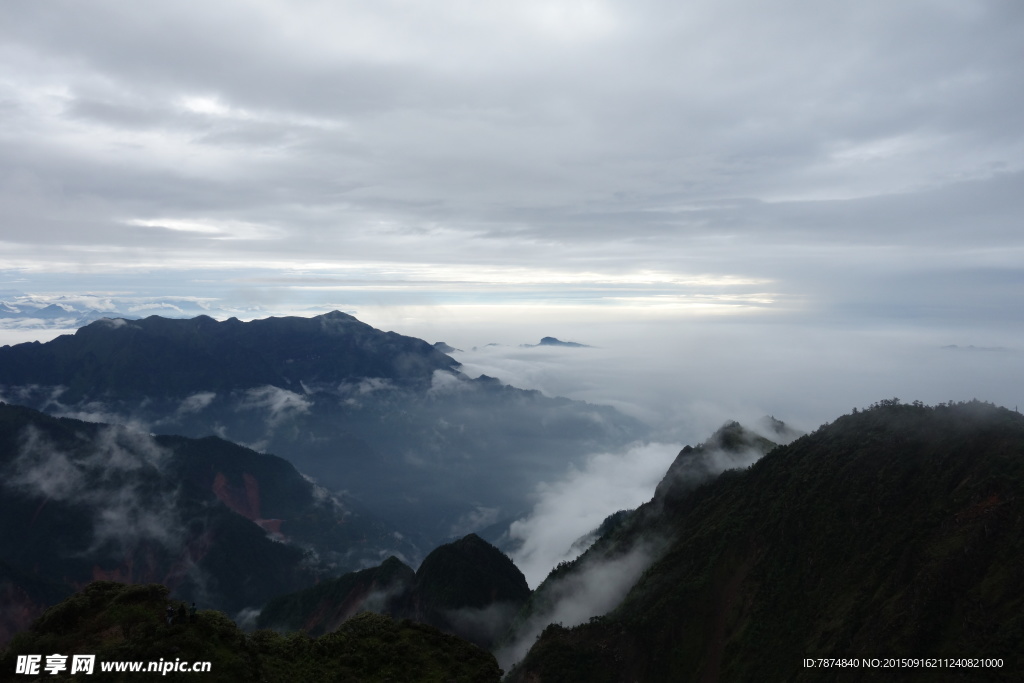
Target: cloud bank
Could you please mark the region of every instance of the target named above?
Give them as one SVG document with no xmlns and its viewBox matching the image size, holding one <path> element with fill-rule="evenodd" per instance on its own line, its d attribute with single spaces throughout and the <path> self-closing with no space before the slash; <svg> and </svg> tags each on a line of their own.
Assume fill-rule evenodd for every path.
<svg viewBox="0 0 1024 683">
<path fill-rule="evenodd" d="M 500 7 L 448 0 L 417 9 L 394 1 L 374 4 L 219 0 L 197 7 L 159 0 L 135 10 L 108 3 L 19 3 L 2 9 L 0 87 L 1 214 L 0 288 L 34 296 L 90 296 L 96 307 L 189 313 L 202 306 L 257 315 L 282 308 L 451 306 L 472 317 L 469 306 L 538 305 L 601 307 L 605 315 L 624 316 L 637 307 L 684 317 L 723 313 L 898 318 L 1005 320 L 1021 277 L 1024 130 L 1014 112 L 1021 110 L 1019 43 L 1024 14 L 1014 3 L 861 2 L 849 7 L 810 8 L 804 3 L 565 0 Z"/>
<path fill-rule="evenodd" d="M 512 523 L 509 530 L 509 540 L 514 547 L 511 556 L 531 587 L 536 587 L 557 563 L 574 559 L 586 548 L 572 547 L 576 540 L 597 528 L 609 514 L 622 509 L 632 509 L 651 499 L 656 485 L 664 475 L 678 451 L 677 447 L 665 444 L 643 444 L 634 446 L 624 453 L 603 453 L 590 456 L 580 468 L 571 468 L 561 480 L 539 483 L 537 490 L 538 500 L 529 515 Z"/>
<path fill-rule="evenodd" d="M 640 544 L 624 554 L 611 558 L 587 558 L 570 574 L 555 579 L 545 584 L 542 607 L 535 608 L 527 621 L 516 629 L 515 637 L 494 654 L 505 671 L 522 659 L 547 625 L 556 624 L 569 628 L 583 623 L 593 617 L 604 615 L 616 607 L 658 554 L 653 544 Z"/>
</svg>

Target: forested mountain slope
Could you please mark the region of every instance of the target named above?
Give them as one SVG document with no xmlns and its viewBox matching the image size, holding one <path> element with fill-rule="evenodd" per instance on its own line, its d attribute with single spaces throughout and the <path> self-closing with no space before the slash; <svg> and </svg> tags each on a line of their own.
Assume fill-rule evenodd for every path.
<svg viewBox="0 0 1024 683">
<path fill-rule="evenodd" d="M 879 680 L 879 671 L 857 668 L 819 670 L 803 668 L 804 657 L 1003 658 L 1004 668 L 969 671 L 970 680 L 1018 680 L 1024 629 L 1024 416 L 979 402 L 935 406 L 903 405 L 892 399 L 846 416 L 768 454 L 748 469 L 728 472 L 691 492 L 676 492 L 669 481 L 655 498 L 592 553 L 646 542 L 660 545 L 657 557 L 614 612 L 574 628 L 548 627 L 509 679 L 513 681 L 590 681 Z M 902 680 L 937 680 L 936 670 L 906 669 L 893 674 Z M 969 680 L 947 671 L 938 680 Z"/>
<path fill-rule="evenodd" d="M 397 538 L 393 529 L 358 512 L 306 478 L 284 459 L 253 451 L 215 437 L 196 439 L 173 436 L 154 436 L 126 427 L 53 417 L 28 408 L 0 403 L 0 595 L 8 596 L 0 616 L 0 637 L 5 639 L 48 605 L 95 579 L 165 583 L 179 596 L 230 612 L 260 605 L 274 595 L 311 585 L 320 575 L 356 568 L 384 551 L 415 556 L 422 551 Z"/>
<path fill-rule="evenodd" d="M 315 636 L 333 631 L 348 619 L 362 611 L 371 611 L 428 624 L 485 647 L 490 647 L 508 626 L 512 617 L 531 595 L 523 573 L 502 552 L 473 533 L 463 538 L 434 549 L 415 572 L 392 556 L 381 565 L 320 582 L 316 586 L 271 600 L 261 611 L 257 623 L 259 627 L 286 631 L 303 630 Z"/>
</svg>

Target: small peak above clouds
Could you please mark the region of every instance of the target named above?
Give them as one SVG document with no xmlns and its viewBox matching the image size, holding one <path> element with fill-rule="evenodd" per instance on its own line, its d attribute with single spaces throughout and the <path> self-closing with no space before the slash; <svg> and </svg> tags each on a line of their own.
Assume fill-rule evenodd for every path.
<svg viewBox="0 0 1024 683">
<path fill-rule="evenodd" d="M 448 354 L 457 352 L 461 352 L 462 350 L 451 346 L 443 341 L 438 341 L 433 344 L 433 347 L 437 350 L 442 353 Z"/>
<path fill-rule="evenodd" d="M 520 345 L 524 348 L 549 347 L 582 348 L 593 348 L 588 345 L 572 341 L 563 341 L 551 336 L 544 336 L 538 344 L 528 344 Z"/>
<path fill-rule="evenodd" d="M 322 318 L 334 320 L 345 320 L 358 322 L 358 320 L 353 316 L 336 309 L 317 316 L 312 316 L 315 318 Z"/>
</svg>

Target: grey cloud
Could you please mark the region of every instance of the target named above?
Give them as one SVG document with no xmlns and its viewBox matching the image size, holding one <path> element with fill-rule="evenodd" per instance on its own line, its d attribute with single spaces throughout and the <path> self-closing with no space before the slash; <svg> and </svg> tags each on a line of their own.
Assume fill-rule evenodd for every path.
<svg viewBox="0 0 1024 683">
<path fill-rule="evenodd" d="M 730 183 L 732 196 L 763 191 L 765 178 L 776 184 L 821 157 L 825 140 L 874 140 L 921 128 L 921 121 L 950 110 L 947 101 L 977 103 L 979 87 L 988 95 L 985 111 L 1010 110 L 1002 83 L 1014 61 L 1001 58 L 1013 45 L 1013 32 L 988 15 L 995 9 L 984 5 L 966 25 L 960 12 L 893 10 L 874 3 L 842 14 L 772 9 L 737 2 L 729 7 L 699 6 L 684 12 L 650 4 L 611 7 L 616 26 L 607 39 L 579 44 L 571 54 L 542 42 L 532 45 L 531 57 L 486 54 L 482 70 L 450 69 L 447 54 L 481 50 L 480 38 L 441 6 L 434 15 L 434 30 L 407 37 L 406 25 L 389 26 L 385 7 L 368 22 L 411 39 L 412 46 L 383 47 L 395 54 L 375 62 L 373 54 L 329 54 L 317 61 L 295 51 L 274 52 L 286 40 L 268 20 L 277 10 L 269 3 L 252 12 L 234 14 L 228 5 L 208 7 L 202 22 L 170 6 L 147 10 L 146 16 L 120 11 L 115 21 L 94 9 L 79 22 L 53 22 L 38 14 L 17 32 L 28 50 L 77 52 L 90 67 L 122 79 L 124 89 L 174 93 L 194 89 L 242 107 L 304 112 L 351 121 L 365 145 L 377 158 L 374 166 L 352 168 L 399 200 L 427 192 L 435 199 L 453 200 L 451 182 L 460 183 L 460 198 L 477 198 L 475 212 L 494 202 L 493 181 L 531 191 L 526 203 L 544 207 L 550 187 L 561 206 L 578 204 L 585 186 L 598 197 L 639 190 L 643 196 L 669 186 L 719 194 L 721 181 Z M 377 101 L 372 116 L 345 108 L 366 100 Z M 859 131 L 866 121 L 889 117 L 885 129 Z M 352 8 L 341 8 L 330 18 L 351 23 Z M 970 50 L 965 37 L 985 42 L 986 51 Z M 314 18 L 298 10 L 292 19 L 298 27 Z M 237 26 L 221 35 L 212 28 L 229 21 Z M 324 137 L 316 147 L 328 149 L 335 135 Z M 321 49 L 315 31 L 307 50 Z M 235 39 L 240 35 L 262 36 L 265 40 Z M 478 17 L 481 27 L 494 22 Z M 504 29 L 516 36 L 514 23 Z"/>
<path fill-rule="evenodd" d="M 179 548 L 184 536 L 184 530 L 177 507 L 177 492 L 170 490 L 152 490 L 151 481 L 148 489 L 144 469 L 159 470 L 169 455 L 149 435 L 126 428 L 110 426 L 98 431 L 94 446 L 84 453 L 65 453 L 34 427 L 25 428 L 21 448 L 6 473 L 5 486 L 44 496 L 49 499 L 83 506 L 92 517 L 93 533 L 88 553 L 107 548 L 112 544 L 121 549 L 131 547 L 141 541 L 154 541 L 171 548 Z"/>
<path fill-rule="evenodd" d="M 139 430 L 114 426 L 110 426 L 101 430 L 97 435 L 95 452 L 81 462 L 88 467 L 104 473 L 104 477 L 109 477 L 113 472 L 138 470 L 147 466 L 159 470 L 163 467 L 170 455 L 165 449 L 157 444 L 150 434 Z"/>
<path fill-rule="evenodd" d="M 12 471 L 8 473 L 7 486 L 25 489 L 59 501 L 78 494 L 84 490 L 85 473 L 81 467 L 66 454 L 50 446 L 35 428 L 26 430 L 23 447 L 13 466 Z"/>
<path fill-rule="evenodd" d="M 482 330 L 551 316 L 585 318 L 595 335 L 537 331 L 594 343 L 617 336 L 647 353 L 630 377 L 624 361 L 593 369 L 592 387 L 568 386 L 577 395 L 599 396 L 659 424 L 690 420 L 668 432 L 701 438 L 695 423 L 769 412 L 814 423 L 889 394 L 942 402 L 961 390 L 1012 404 L 1016 395 L 1005 379 L 1019 369 L 1017 360 L 982 361 L 973 378 L 957 361 L 904 352 L 952 344 L 1014 347 L 1019 339 L 1024 138 L 1021 42 L 1024 13 L 1016 2 L 867 2 L 813 7 L 804 2 L 526 2 L 485 8 L 477 3 L 244 3 L 222 0 L 195 7 L 177 3 L 15 3 L 0 10 L 0 214 L 0 278 L 27 292 L 119 292 L 138 299 L 176 295 L 214 298 L 218 317 L 345 308 L 413 333 L 441 317 Z M 651 271 L 676 277 L 727 276 L 754 282 L 740 286 L 651 282 Z M 526 385 L 561 394 L 567 383 L 534 376 Z M 168 220 L 200 222 L 207 231 L 160 228 Z M 223 240 L 230 221 L 263 227 Z M 434 337 L 472 348 L 445 331 Z"/>
<path fill-rule="evenodd" d="M 510 544 L 514 546 L 511 555 L 531 586 L 536 586 L 558 562 L 574 559 L 587 548 L 573 547 L 574 541 L 597 528 L 608 515 L 622 509 L 632 509 L 649 500 L 679 447 L 663 444 L 637 444 L 621 453 L 603 453 L 590 455 L 580 467 L 570 467 L 560 480 L 541 482 L 537 487 L 537 501 L 529 514 L 511 524 L 508 534 Z"/>
<path fill-rule="evenodd" d="M 118 409 L 100 401 L 91 401 L 70 407 L 62 403 L 57 399 L 53 399 L 47 408 L 54 415 L 90 422 L 109 424 L 120 424 L 131 430 L 148 434 L 150 425 L 136 416 L 127 416 L 118 411 Z"/>
<path fill-rule="evenodd" d="M 198 413 L 211 404 L 216 397 L 216 392 L 198 392 L 187 397 L 183 400 L 177 411 L 178 414 L 183 414 Z"/>
<path fill-rule="evenodd" d="M 384 391 L 390 391 L 396 388 L 391 380 L 386 378 L 372 377 L 362 379 L 357 383 L 347 383 L 341 386 L 342 390 L 349 389 L 358 396 L 363 396 L 377 392 Z"/>
<path fill-rule="evenodd" d="M 251 607 L 241 609 L 238 613 L 234 615 L 233 620 L 241 629 L 248 631 L 252 631 L 256 629 L 258 618 L 263 608 Z"/>
<path fill-rule="evenodd" d="M 858 303 L 855 283 L 842 292 L 849 304 L 872 309 L 829 315 L 816 308 L 752 320 L 744 315 L 697 319 L 687 323 L 670 318 L 631 321 L 628 325 L 598 321 L 560 322 L 525 319 L 514 323 L 497 321 L 488 333 L 513 343 L 545 335 L 581 339 L 600 348 L 582 349 L 522 349 L 515 347 L 478 347 L 457 336 L 447 335 L 446 341 L 467 351 L 454 354 L 469 377 L 484 373 L 520 387 L 616 407 L 649 423 L 656 440 L 677 446 L 700 443 L 728 419 L 751 425 L 768 413 L 805 432 L 857 406 L 868 406 L 884 394 L 933 403 L 984 396 L 1004 406 L 1020 403 L 1016 379 L 1024 369 L 1017 319 L 999 319 L 994 312 L 1006 308 L 1010 289 L 993 282 L 992 309 L 980 305 L 977 313 L 959 312 L 952 320 L 912 305 L 911 296 L 901 297 L 898 282 L 881 282 Z M 994 354 L 954 354 L 940 348 L 949 344 L 1007 348 L 1009 352 Z M 844 272 L 822 266 L 821 286 L 838 290 Z M 873 295 L 890 307 L 881 314 L 868 304 Z M 957 294 L 956 282 L 943 285 L 943 293 Z M 968 295 L 961 293 L 958 305 L 968 307 Z"/>
<path fill-rule="evenodd" d="M 615 608 L 658 554 L 657 543 L 652 543 L 638 545 L 622 555 L 614 557 L 584 557 L 572 573 L 547 581 L 543 586 L 544 608 L 534 611 L 526 622 L 517 627 L 515 638 L 495 654 L 503 669 L 507 670 L 524 656 L 539 635 L 548 624 L 559 624 L 567 629 L 583 623 L 592 617 L 601 616 Z"/>
<path fill-rule="evenodd" d="M 459 538 L 468 534 L 488 527 L 498 522 L 501 512 L 501 508 L 478 505 L 472 510 L 460 516 L 459 518 L 451 527 L 448 534 L 450 538 Z"/>
<path fill-rule="evenodd" d="M 474 638 L 481 642 L 497 642 L 506 632 L 519 610 L 519 606 L 512 603 L 506 603 L 494 602 L 482 608 L 463 608 L 455 610 L 445 611 L 444 616 L 457 633 L 473 634 Z"/>
<path fill-rule="evenodd" d="M 464 379 L 453 373 L 441 370 L 435 370 L 432 376 L 430 389 L 428 391 L 428 395 L 434 397 L 457 392 L 470 390 L 471 386 L 466 383 Z"/>
<path fill-rule="evenodd" d="M 141 107 L 128 104 L 84 97 L 79 97 L 72 101 L 66 109 L 66 115 L 72 118 L 80 118 L 95 123 L 118 128 L 139 128 L 143 129 L 155 126 L 165 125 L 166 115 L 154 107 Z"/>
<path fill-rule="evenodd" d="M 310 400 L 297 393 L 278 387 L 269 385 L 252 389 L 246 392 L 245 399 L 240 405 L 240 409 L 260 409 L 268 411 L 268 423 L 271 429 L 285 420 L 308 411 L 311 404 Z"/>
<path fill-rule="evenodd" d="M 125 548 L 131 547 L 141 540 L 153 540 L 173 549 L 179 548 L 184 538 L 184 528 L 176 512 L 176 495 L 172 492 L 164 492 L 154 496 L 127 489 L 120 489 L 107 498 L 106 504 L 96 513 L 94 531 L 94 547 L 98 548 L 107 543 L 116 543 Z"/>
</svg>

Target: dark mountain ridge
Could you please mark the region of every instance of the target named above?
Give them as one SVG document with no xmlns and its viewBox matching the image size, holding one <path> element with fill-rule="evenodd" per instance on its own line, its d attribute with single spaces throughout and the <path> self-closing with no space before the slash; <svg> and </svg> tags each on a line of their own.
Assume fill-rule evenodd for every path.
<svg viewBox="0 0 1024 683">
<path fill-rule="evenodd" d="M 648 567 L 669 549 L 673 535 L 672 521 L 665 519 L 665 508 L 682 500 L 726 471 L 748 466 L 778 445 L 734 421 L 726 423 L 704 442 L 681 450 L 658 485 L 653 500 L 634 510 L 614 513 L 601 524 L 603 531 L 586 536 L 578 541 L 590 547 L 574 560 L 558 564 L 537 588 L 502 638 L 496 653 L 503 667 L 507 668 L 524 656 L 545 627 L 552 623 L 573 626 L 601 616 L 617 606 Z"/>
<path fill-rule="evenodd" d="M 262 607 L 256 621 L 257 628 L 267 628 L 282 632 L 301 631 L 315 637 L 334 631 L 343 623 L 364 610 L 394 617 L 407 613 L 408 594 L 417 579 L 415 571 L 393 555 L 377 566 L 322 580 L 314 586 L 295 592 L 276 596 Z"/>
<path fill-rule="evenodd" d="M 843 417 L 782 447 L 730 422 L 704 443 L 682 449 L 649 503 L 612 519 L 594 545 L 578 559 L 555 568 L 522 609 L 509 640 L 522 639 L 530 651 L 508 677 L 509 681 L 880 680 L 880 672 L 869 668 L 806 669 L 805 657 L 1001 658 L 1002 667 L 969 670 L 969 680 L 1018 680 L 1017 660 L 1024 638 L 1024 417 L 979 401 L 928 407 L 891 400 Z M 100 583 L 94 607 L 60 608 L 14 644 L 4 656 L 63 647 L 75 637 L 113 658 L 140 659 L 220 648 L 209 659 L 223 658 L 225 668 L 257 665 L 266 680 L 279 680 L 289 665 L 277 658 L 299 656 L 310 681 L 324 675 L 318 667 L 389 666 L 366 651 L 353 659 L 352 648 L 383 648 L 396 663 L 420 647 L 415 625 L 375 615 L 350 616 L 368 607 L 388 615 L 405 608 L 445 617 L 468 608 L 483 617 L 509 584 L 518 593 L 515 565 L 479 538 L 471 535 L 433 551 L 416 572 L 396 558 L 282 598 L 280 615 L 301 621 L 303 629 L 342 627 L 328 640 L 211 630 L 200 644 L 185 630 L 158 632 L 152 590 L 139 586 L 153 604 L 126 622 L 117 597 L 123 589 Z M 900 680 L 967 680 L 962 671 L 919 668 L 898 671 Z M 63 496 L 58 484 L 51 501 L 32 510 L 41 517 Z M 434 653 L 422 661 L 450 665 L 450 655 Z M 716 476 L 710 462 L 739 465 Z M 25 572 L 0 562 L 4 575 L 25 576 Z M 238 514 L 230 513 L 265 536 L 268 531 Z M 447 651 L 458 644 L 427 638 Z M 72 446 L 62 442 L 60 452 L 74 454 Z M 409 676 L 392 666 L 389 675 Z"/>
<path fill-rule="evenodd" d="M 102 319 L 45 344 L 36 342 L 0 347 L 0 385 L 14 386 L 38 384 L 64 387 L 60 399 L 66 403 L 111 395 L 121 397 L 184 397 L 198 392 L 246 389 L 268 385 L 301 391 L 300 383 L 336 385 L 348 380 L 372 377 L 429 387 L 434 370 L 454 370 L 460 364 L 432 347 L 428 342 L 390 332 L 381 332 L 347 314 L 335 311 L 314 318 L 286 317 L 241 322 L 236 317 L 220 323 L 207 315 L 185 320 L 151 316 L 141 320 Z"/>
<path fill-rule="evenodd" d="M 333 491 L 343 491 L 379 516 L 387 518 L 406 533 L 426 535 L 436 544 L 528 510 L 536 481 L 556 476 L 588 453 L 618 448 L 645 435 L 646 426 L 614 409 L 518 389 L 486 376 L 471 380 L 458 372 L 458 363 L 424 341 L 375 329 L 344 313 L 334 312 L 312 318 L 271 318 L 243 323 L 235 319 L 219 322 L 204 315 L 190 320 L 149 317 L 143 320 L 104 319 L 45 344 L 31 343 L 0 348 L 0 398 L 56 415 L 103 422 L 135 424 L 146 431 L 199 438 L 213 434 L 257 450 L 277 453 Z"/>
<path fill-rule="evenodd" d="M 1024 420 L 1018 413 L 976 402 L 928 407 L 891 400 L 844 417 L 771 452 L 746 470 L 732 470 L 688 492 L 673 491 L 675 479 L 660 487 L 658 495 L 578 561 L 584 567 L 589 555 L 610 554 L 656 538 L 663 548 L 614 611 L 573 628 L 550 625 L 510 676 L 510 681 L 745 680 L 879 680 L 878 670 L 855 668 L 823 670 L 804 668 L 803 659 L 816 657 L 1003 658 L 1004 667 L 971 671 L 971 680 L 1017 680 L 1024 629 Z M 900 670 L 901 680 L 937 680 L 935 669 Z M 943 671 L 943 681 L 958 673 Z"/>
<path fill-rule="evenodd" d="M 274 456 L 258 453 L 215 437 L 196 439 L 174 436 L 153 436 L 122 427 L 49 416 L 28 408 L 0 403 L 0 570 L 0 591 L 13 599 L 0 614 L 0 630 L 9 633 L 23 626 L 44 607 L 95 579 L 164 583 L 178 595 L 234 613 L 245 607 L 258 606 L 274 595 L 311 585 L 320 575 L 347 570 L 377 559 L 380 547 L 415 557 L 421 551 L 396 537 L 393 529 L 358 512 L 301 475 L 290 463 Z"/>
<path fill-rule="evenodd" d="M 301 630 L 316 636 L 336 630 L 343 623 L 361 611 L 371 611 L 430 625 L 486 648 L 491 647 L 508 626 L 512 618 L 530 596 L 530 590 L 522 573 L 505 554 L 476 535 L 470 535 L 434 549 L 415 572 L 393 556 L 379 566 L 323 581 L 314 587 L 272 599 L 261 611 L 256 624 L 260 627 L 288 631 Z"/>
</svg>

